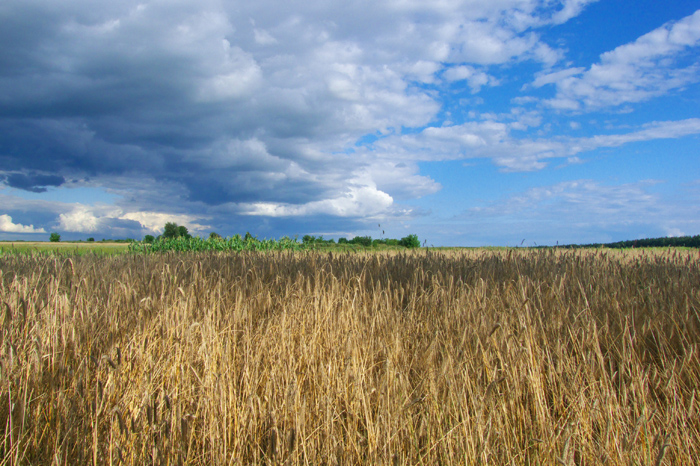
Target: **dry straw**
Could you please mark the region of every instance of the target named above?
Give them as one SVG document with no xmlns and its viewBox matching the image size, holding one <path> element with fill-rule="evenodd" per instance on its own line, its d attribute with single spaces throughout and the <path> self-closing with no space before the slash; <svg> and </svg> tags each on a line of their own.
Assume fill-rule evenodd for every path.
<svg viewBox="0 0 700 466">
<path fill-rule="evenodd" d="M 698 348 L 700 332 L 700 269 L 697 252 L 530 251 L 529 250 L 367 254 L 277 253 L 125 255 L 113 258 L 0 255 L 0 301 L 2 308 L 0 350 L 0 465 L 38 464 L 292 464 L 692 464 L 700 455 L 700 426 L 695 407 L 700 375 Z"/>
</svg>

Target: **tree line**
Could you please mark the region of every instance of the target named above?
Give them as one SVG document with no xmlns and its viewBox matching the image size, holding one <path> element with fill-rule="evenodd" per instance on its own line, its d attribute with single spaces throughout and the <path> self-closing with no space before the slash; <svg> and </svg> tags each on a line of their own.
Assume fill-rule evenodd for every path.
<svg viewBox="0 0 700 466">
<path fill-rule="evenodd" d="M 654 247 L 681 247 L 700 248 L 700 234 L 693 236 L 664 237 L 630 240 L 607 243 L 598 243 L 565 245 L 559 247 L 568 248 L 596 248 L 603 247 L 616 249 L 631 248 Z"/>
<path fill-rule="evenodd" d="M 366 247 L 375 247 L 380 245 L 393 246 L 402 246 L 408 248 L 417 248 L 421 245 L 417 235 L 412 234 L 400 239 L 392 239 L 388 238 L 374 239 L 370 236 L 356 236 L 351 239 L 344 238 L 342 237 L 338 239 L 337 244 L 333 238 L 327 240 L 320 236 L 316 237 L 311 235 L 305 235 L 302 239 L 303 244 L 323 244 L 327 245 L 342 244 L 348 244 Z"/>
<path fill-rule="evenodd" d="M 351 239 L 343 238 L 339 238 L 337 242 L 333 239 L 324 239 L 322 235 L 318 236 L 306 235 L 302 237 L 302 244 L 306 246 L 321 245 L 329 246 L 346 244 L 367 247 L 376 247 L 380 245 L 391 246 L 400 246 L 408 248 L 417 248 L 421 246 L 420 240 L 414 233 L 400 239 L 389 239 L 391 238 L 374 239 L 369 236 L 356 236 Z M 192 239 L 192 235 L 188 231 L 187 227 L 171 222 L 165 224 L 163 233 L 156 237 L 152 235 L 146 235 L 142 242 L 151 244 L 159 240 L 180 238 L 185 239 Z M 223 239 L 222 236 L 215 232 L 211 232 L 208 239 L 211 240 Z M 246 232 L 245 236 L 241 238 L 244 241 L 256 239 L 251 233 Z"/>
</svg>

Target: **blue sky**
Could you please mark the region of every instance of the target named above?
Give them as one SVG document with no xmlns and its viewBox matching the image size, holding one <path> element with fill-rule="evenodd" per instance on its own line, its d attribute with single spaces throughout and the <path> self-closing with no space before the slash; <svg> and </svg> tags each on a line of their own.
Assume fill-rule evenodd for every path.
<svg viewBox="0 0 700 466">
<path fill-rule="evenodd" d="M 55 230 L 65 239 L 141 237 L 160 233 L 168 220 L 186 225 L 192 233 L 205 236 L 212 230 L 226 236 L 248 231 L 260 237 L 319 235 L 336 238 L 366 235 L 398 238 L 414 233 L 426 244 L 464 246 L 606 242 L 647 237 L 700 234 L 700 5 L 697 1 L 529 0 L 438 0 L 255 2 L 208 0 L 95 2 L 91 0 L 6 0 L 0 4 L 0 239 L 44 240 Z"/>
</svg>

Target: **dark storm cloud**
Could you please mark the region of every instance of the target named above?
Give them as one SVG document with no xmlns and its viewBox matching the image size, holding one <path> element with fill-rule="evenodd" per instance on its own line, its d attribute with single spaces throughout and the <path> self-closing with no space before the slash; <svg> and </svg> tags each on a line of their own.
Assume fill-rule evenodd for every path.
<svg viewBox="0 0 700 466">
<path fill-rule="evenodd" d="M 46 192 L 48 187 L 55 187 L 60 186 L 66 181 L 62 176 L 52 175 L 32 174 L 28 175 L 19 173 L 8 174 L 3 181 L 5 184 L 11 187 L 36 193 Z"/>
</svg>

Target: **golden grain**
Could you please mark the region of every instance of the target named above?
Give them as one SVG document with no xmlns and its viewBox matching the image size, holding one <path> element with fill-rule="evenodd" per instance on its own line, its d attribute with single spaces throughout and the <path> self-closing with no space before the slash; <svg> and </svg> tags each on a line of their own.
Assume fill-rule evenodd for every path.
<svg viewBox="0 0 700 466">
<path fill-rule="evenodd" d="M 102 257 L 0 256 L 0 300 L 3 304 L 0 349 L 0 464 L 338 464 L 691 464 L 700 454 L 700 422 L 696 415 L 696 392 L 700 384 L 700 267 L 697 251 L 473 251 L 364 254 L 280 253 L 203 254 Z"/>
</svg>

